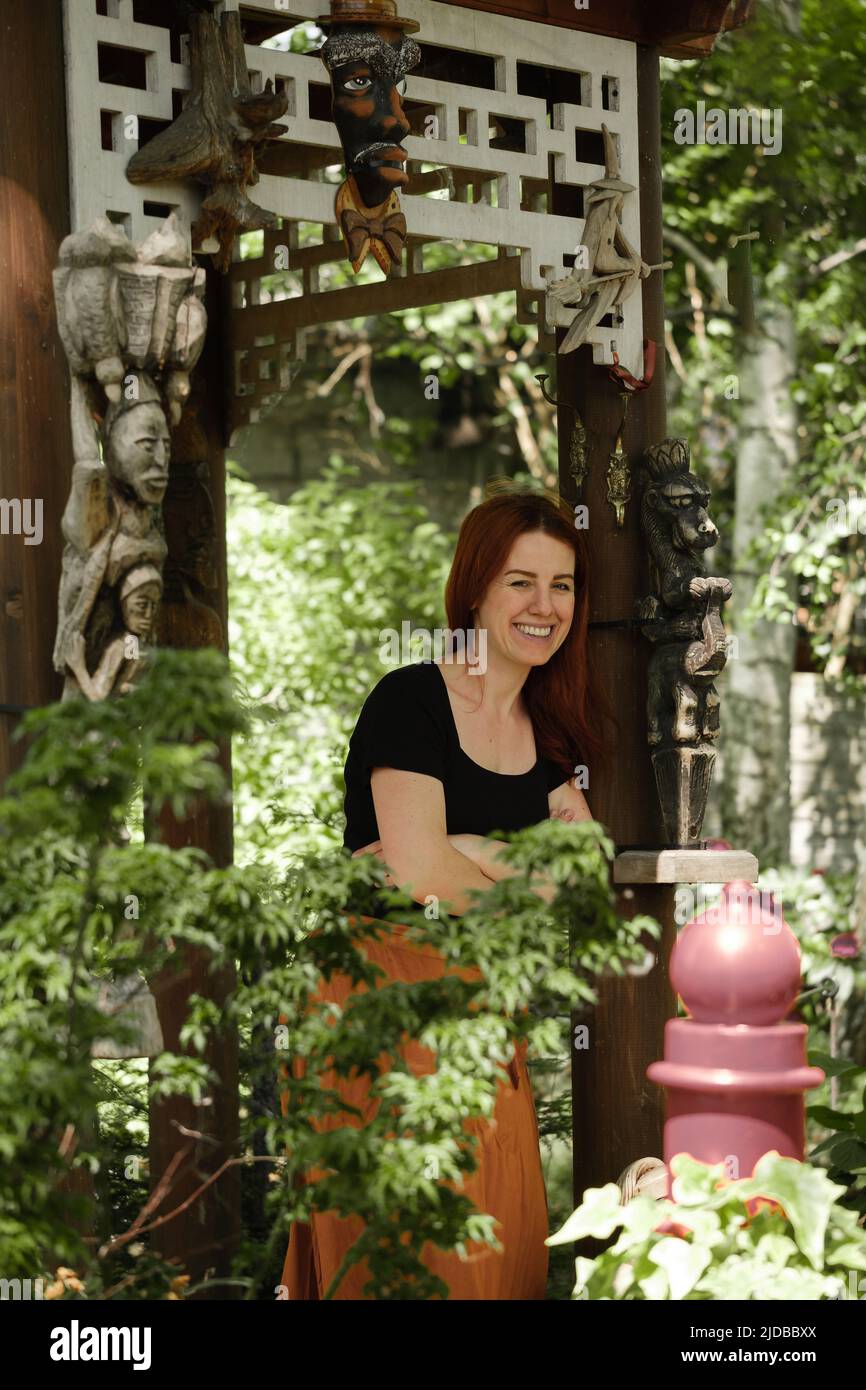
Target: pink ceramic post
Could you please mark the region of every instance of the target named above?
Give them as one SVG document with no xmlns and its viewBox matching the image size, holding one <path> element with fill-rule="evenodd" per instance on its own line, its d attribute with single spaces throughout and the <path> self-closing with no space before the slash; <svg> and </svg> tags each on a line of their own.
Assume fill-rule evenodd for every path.
<svg viewBox="0 0 866 1390">
<path fill-rule="evenodd" d="M 822 1083 L 824 1072 L 806 1064 L 806 1024 L 782 1021 L 798 995 L 801 978 L 799 945 L 774 902 L 752 885 L 741 882 L 726 885 L 719 904 L 684 926 L 671 956 L 671 980 L 691 1016 L 667 1021 L 665 1032 L 665 1059 L 649 1066 L 647 1076 L 667 1089 L 664 1159 L 685 1152 L 705 1163 L 725 1162 L 730 1179 L 750 1176 L 758 1159 L 770 1149 L 799 1160 L 804 1158 L 805 1132 L 804 1091 Z"/>
</svg>

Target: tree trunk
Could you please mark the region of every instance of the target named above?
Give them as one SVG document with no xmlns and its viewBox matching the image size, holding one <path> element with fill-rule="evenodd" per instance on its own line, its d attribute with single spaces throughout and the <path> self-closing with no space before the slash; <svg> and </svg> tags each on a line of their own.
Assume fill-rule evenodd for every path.
<svg viewBox="0 0 866 1390">
<path fill-rule="evenodd" d="M 731 607 L 737 643 L 733 660 L 728 662 L 723 702 L 724 740 L 724 791 L 723 820 L 726 836 L 767 862 L 788 860 L 791 816 L 790 787 L 790 691 L 795 648 L 795 629 L 792 623 L 759 620 L 748 627 L 741 618 L 752 599 L 759 574 L 745 552 L 763 525 L 762 511 L 789 484 L 797 459 L 796 411 L 790 391 L 797 364 L 794 316 L 787 305 L 757 300 L 754 323 L 745 336 L 740 378 L 741 425 L 736 468 L 736 503 L 733 542 L 733 599 Z"/>
</svg>

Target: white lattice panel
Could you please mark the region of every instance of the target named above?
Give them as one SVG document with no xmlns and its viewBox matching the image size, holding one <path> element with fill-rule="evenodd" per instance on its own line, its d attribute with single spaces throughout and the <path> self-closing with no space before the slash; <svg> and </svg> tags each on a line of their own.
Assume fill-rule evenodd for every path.
<svg viewBox="0 0 866 1390">
<path fill-rule="evenodd" d="M 169 122 L 173 117 L 172 92 L 190 89 L 189 65 L 172 61 L 168 29 L 134 22 L 132 0 L 105 0 L 109 15 L 98 14 L 96 0 L 63 0 L 66 54 L 71 196 L 73 230 L 80 230 L 105 213 L 125 227 L 132 239 L 141 240 L 162 223 L 163 215 L 145 213 L 145 202 L 175 208 L 188 225 L 195 219 L 202 198 L 197 188 L 174 182 L 135 188 L 124 177 L 127 162 L 140 143 L 126 136 L 125 127 L 128 116 Z M 100 69 L 111 65 L 113 49 L 132 55 L 128 62 L 142 69 L 145 88 L 100 80 Z M 103 114 L 110 115 L 114 149 L 102 148 Z"/>
<path fill-rule="evenodd" d="M 576 150 L 580 132 L 599 133 L 603 121 L 619 138 L 622 177 L 638 187 L 636 48 L 631 43 L 467 9 L 433 0 L 401 0 L 401 11 L 419 20 L 421 45 L 485 55 L 494 74 L 494 89 L 409 74 L 406 103 L 425 103 L 437 117 L 428 136 L 412 135 L 404 141 L 410 160 L 451 171 L 472 170 L 485 188 L 471 203 L 465 188 L 454 197 L 401 193 L 410 236 L 482 243 L 521 256 L 520 279 L 525 291 L 543 291 L 547 281 L 565 273 L 581 239 L 583 220 L 534 209 L 525 189 L 548 185 L 551 169 L 557 184 L 584 188 L 604 173 L 602 165 L 578 161 Z M 171 183 L 134 188 L 125 178 L 125 165 L 138 144 L 124 135 L 124 119 L 130 115 L 164 121 L 173 119 L 173 94 L 189 89 L 188 67 L 172 58 L 169 30 L 134 21 L 132 0 L 98 0 L 110 13 L 97 14 L 97 0 L 65 0 L 73 215 L 78 228 L 107 212 L 138 240 L 157 226 L 168 206 L 190 221 L 195 218 L 201 194 L 194 186 Z M 333 123 L 310 115 L 310 87 L 328 83 L 324 67 L 308 56 L 248 45 L 249 67 L 258 85 L 269 78 L 284 86 L 290 99 L 285 142 L 339 155 L 339 142 Z M 264 175 L 254 191 L 255 200 L 287 220 L 334 226 L 334 188 L 317 169 L 310 177 Z M 615 351 L 625 366 L 641 375 L 643 327 L 640 293 L 628 300 L 611 326 L 598 325 L 590 335 L 596 361 L 611 363 Z M 519 63 L 569 76 L 576 100 L 554 105 L 549 119 L 546 100 L 519 91 Z M 271 20 L 285 16 L 285 28 L 322 12 L 323 0 L 241 4 L 227 0 L 224 7 Z M 522 151 L 493 148 L 489 134 L 498 117 L 517 123 L 524 132 Z M 639 246 L 638 191 L 628 196 L 622 222 L 630 242 Z M 103 80 L 111 68 L 132 71 L 140 87 Z M 403 274 L 424 273 L 422 245 Z M 304 293 L 318 291 L 318 276 L 307 277 Z M 102 148 L 110 126 L 114 149 Z M 125 50 L 114 65 L 111 50 Z"/>
</svg>

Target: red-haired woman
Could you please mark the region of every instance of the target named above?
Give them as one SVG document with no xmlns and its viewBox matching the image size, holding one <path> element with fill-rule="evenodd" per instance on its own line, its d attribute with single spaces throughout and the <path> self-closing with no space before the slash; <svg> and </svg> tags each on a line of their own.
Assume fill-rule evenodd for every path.
<svg viewBox="0 0 866 1390">
<path fill-rule="evenodd" d="M 517 830 L 552 816 L 574 821 L 592 818 L 584 796 L 572 783 L 576 766 L 600 750 L 587 663 L 588 589 L 583 539 L 559 504 L 542 494 L 507 491 L 490 497 L 465 517 L 445 594 L 450 648 L 442 661 L 409 665 L 386 674 L 368 697 L 352 737 L 345 772 L 346 846 L 356 854 L 376 853 L 397 883 L 419 904 L 437 899 L 455 913 L 466 909 L 477 891 L 512 872 L 497 859 L 501 846 L 489 832 Z M 468 1262 L 428 1245 L 424 1263 L 448 1284 L 452 1299 L 544 1299 L 547 1267 L 547 1210 L 531 1086 L 523 1054 L 518 1050 L 499 1089 L 494 1126 L 479 1120 L 467 1124 L 479 1136 L 478 1167 L 462 1188 L 480 1210 L 496 1217 L 502 1251 L 483 1247 Z M 310 1224 L 293 1227 L 283 1278 L 290 1298 L 320 1298 L 362 1228 L 357 1220 L 316 1213 Z M 388 942 L 371 941 L 366 954 L 394 980 L 412 981 L 442 976 L 445 961 L 431 948 L 411 945 L 397 926 Z M 363 1263 L 351 1268 L 335 1296 L 357 1299 L 369 1275 Z M 409 1041 L 403 1051 L 416 1075 L 434 1070 L 430 1052 Z M 338 1083 L 346 1101 L 364 1111 L 369 1082 Z M 330 980 L 325 996 L 343 1005 L 350 991 L 349 981 Z"/>
</svg>

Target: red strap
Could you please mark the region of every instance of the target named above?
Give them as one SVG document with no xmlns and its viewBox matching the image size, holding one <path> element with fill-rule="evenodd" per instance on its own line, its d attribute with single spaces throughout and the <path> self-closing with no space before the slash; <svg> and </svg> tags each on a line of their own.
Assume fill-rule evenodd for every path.
<svg viewBox="0 0 866 1390">
<path fill-rule="evenodd" d="M 642 379 L 638 379 L 620 365 L 618 355 L 614 352 L 614 366 L 609 369 L 609 376 L 614 383 L 620 385 L 630 392 L 637 392 L 648 388 L 652 382 L 655 368 L 657 345 L 654 340 L 644 339 L 644 375 Z"/>
</svg>

